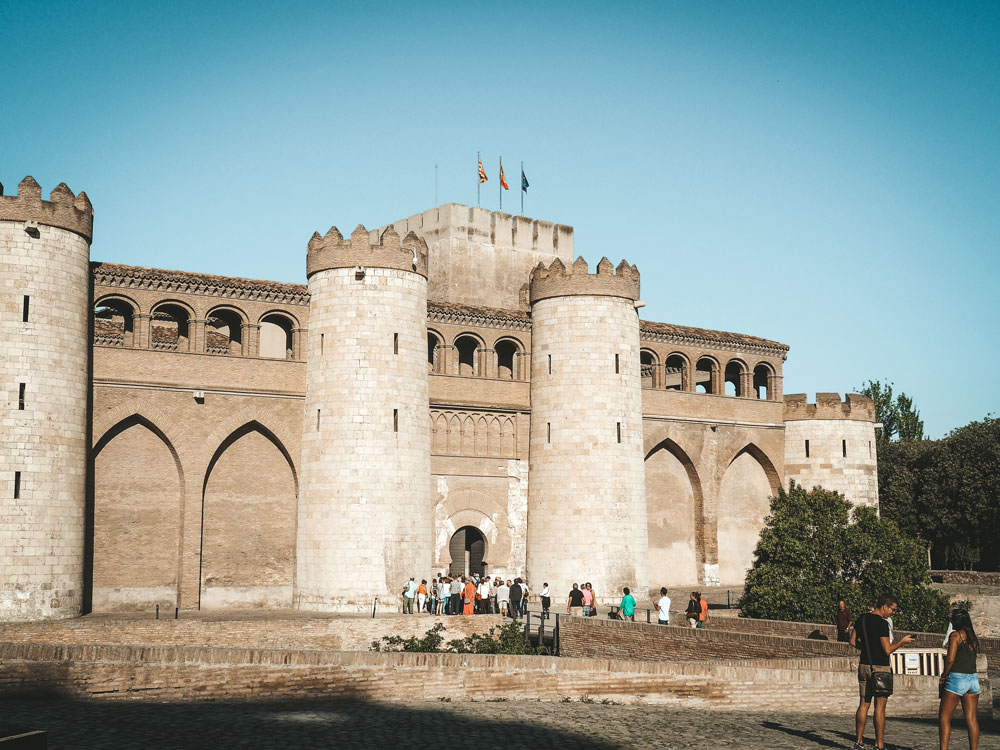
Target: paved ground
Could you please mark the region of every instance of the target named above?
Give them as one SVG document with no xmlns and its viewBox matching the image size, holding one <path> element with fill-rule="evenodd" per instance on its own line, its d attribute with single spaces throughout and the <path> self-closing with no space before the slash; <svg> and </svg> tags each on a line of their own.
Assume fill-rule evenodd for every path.
<svg viewBox="0 0 1000 750">
<path fill-rule="evenodd" d="M 175 704 L 39 701 L 0 701 L 0 723 L 48 730 L 50 750 L 100 748 L 159 750 L 178 748 L 211 748 L 215 750 L 238 748 L 445 748 L 451 746 L 536 750 L 560 749 L 661 748 L 850 748 L 853 717 L 791 714 L 739 714 L 651 707 L 573 703 L 506 702 L 462 703 L 421 702 L 386 704 L 363 703 L 298 702 Z M 903 750 L 937 747 L 936 720 L 891 719 L 887 729 L 888 747 Z M 984 726 L 981 748 L 997 747 L 1000 742 L 1000 725 Z M 952 748 L 968 747 L 963 722 L 955 722 Z"/>
</svg>

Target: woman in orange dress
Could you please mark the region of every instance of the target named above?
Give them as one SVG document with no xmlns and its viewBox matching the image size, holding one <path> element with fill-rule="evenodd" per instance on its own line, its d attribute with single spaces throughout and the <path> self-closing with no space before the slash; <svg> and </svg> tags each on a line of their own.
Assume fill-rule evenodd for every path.
<svg viewBox="0 0 1000 750">
<path fill-rule="evenodd" d="M 465 585 L 463 595 L 463 615 L 473 615 L 475 602 L 476 588 L 472 581 L 468 580 Z"/>
</svg>

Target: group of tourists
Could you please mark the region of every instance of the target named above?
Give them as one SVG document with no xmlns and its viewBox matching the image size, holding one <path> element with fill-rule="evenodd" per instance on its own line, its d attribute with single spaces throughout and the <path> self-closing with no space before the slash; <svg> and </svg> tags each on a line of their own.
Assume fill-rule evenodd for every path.
<svg viewBox="0 0 1000 750">
<path fill-rule="evenodd" d="M 874 702 L 875 749 L 885 748 L 884 736 L 886 704 L 893 691 L 893 676 L 890 654 L 914 641 L 910 634 L 893 641 L 892 615 L 899 611 L 898 599 L 885 593 L 863 614 L 855 620 L 843 600 L 839 600 L 835 617 L 839 641 L 848 642 L 860 651 L 858 672 L 859 704 L 856 713 L 856 740 L 853 750 L 864 750 L 863 735 L 870 707 Z M 970 750 L 977 750 L 979 737 L 977 713 L 980 688 L 976 665 L 979 644 L 968 610 L 956 609 L 950 613 L 949 622 L 943 645 L 947 650 L 939 687 L 940 699 L 938 715 L 940 750 L 947 750 L 951 732 L 951 721 L 957 706 L 961 703 L 968 730 Z"/>
<path fill-rule="evenodd" d="M 527 581 L 520 577 L 505 581 L 501 576 L 480 575 L 476 573 L 466 576 L 449 577 L 442 573 L 435 578 L 421 580 L 418 585 L 412 576 L 402 590 L 403 612 L 407 614 L 457 615 L 496 614 L 514 618 L 522 617 L 526 610 L 529 593 Z M 542 593 L 543 607 L 547 608 L 548 587 L 546 583 Z"/>
</svg>

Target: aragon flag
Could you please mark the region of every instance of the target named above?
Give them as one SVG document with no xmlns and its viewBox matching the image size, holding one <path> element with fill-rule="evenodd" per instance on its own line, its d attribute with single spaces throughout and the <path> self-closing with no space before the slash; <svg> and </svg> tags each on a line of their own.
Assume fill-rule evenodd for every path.
<svg viewBox="0 0 1000 750">
<path fill-rule="evenodd" d="M 501 187 L 505 190 L 509 190 L 509 187 L 505 180 L 502 164 L 502 159 L 500 162 L 500 183 Z"/>
<path fill-rule="evenodd" d="M 529 183 L 526 177 L 522 167 L 521 174 L 521 190 L 526 193 L 529 186 Z"/>
<path fill-rule="evenodd" d="M 481 159 L 478 159 L 478 169 L 479 183 L 481 184 L 488 181 L 488 177 L 487 177 L 482 164 Z"/>
</svg>

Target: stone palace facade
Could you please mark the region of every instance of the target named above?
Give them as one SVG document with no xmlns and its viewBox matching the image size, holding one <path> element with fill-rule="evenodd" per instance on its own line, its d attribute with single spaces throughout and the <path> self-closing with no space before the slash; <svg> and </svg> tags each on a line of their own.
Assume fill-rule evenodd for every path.
<svg viewBox="0 0 1000 750">
<path fill-rule="evenodd" d="M 0 384 L 6 397 L 0 423 L 0 621 L 72 617 L 87 611 L 249 607 L 360 610 L 378 596 L 395 600 L 406 578 L 444 570 L 526 576 L 536 589 L 547 580 L 560 595 L 575 581 L 591 580 L 602 599 L 654 586 L 741 584 L 772 496 L 790 480 L 840 491 L 855 503 L 877 504 L 874 406 L 859 395 L 785 395 L 780 384 L 789 347 L 764 338 L 642 320 L 639 271 L 627 262 L 589 264 L 574 255 L 573 228 L 450 203 L 375 230 L 314 234 L 306 249 L 307 285 L 91 262 L 93 211 L 87 196 L 60 185 L 43 201 L 40 186 L 28 176 L 13 195 L 0 195 Z"/>
</svg>

